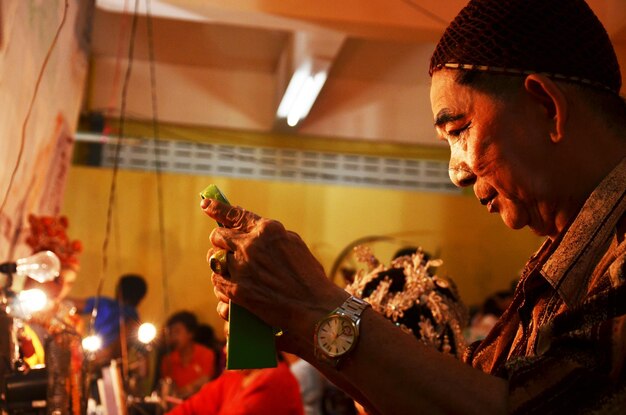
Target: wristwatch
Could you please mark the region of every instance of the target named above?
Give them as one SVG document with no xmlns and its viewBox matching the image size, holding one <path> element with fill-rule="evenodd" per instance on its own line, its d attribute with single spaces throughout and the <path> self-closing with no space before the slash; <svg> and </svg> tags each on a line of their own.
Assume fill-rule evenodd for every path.
<svg viewBox="0 0 626 415">
<path fill-rule="evenodd" d="M 340 361 L 354 350 L 358 342 L 360 322 L 362 313 L 370 304 L 356 297 L 350 296 L 343 304 L 321 320 L 316 324 L 314 338 L 314 347 L 315 357 L 319 360 L 331 365 L 336 368 Z"/>
</svg>

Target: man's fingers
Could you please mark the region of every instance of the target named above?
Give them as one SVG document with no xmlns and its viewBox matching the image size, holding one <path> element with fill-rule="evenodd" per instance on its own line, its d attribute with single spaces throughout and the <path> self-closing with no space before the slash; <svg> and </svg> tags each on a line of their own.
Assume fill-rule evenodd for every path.
<svg viewBox="0 0 626 415">
<path fill-rule="evenodd" d="M 219 302 L 223 302 L 228 303 L 229 299 L 226 295 L 217 289 L 217 287 L 214 287 L 214 294 Z"/>
<path fill-rule="evenodd" d="M 220 247 L 212 247 L 207 250 L 206 260 L 208 264 L 210 261 L 211 256 L 217 252 L 218 250 L 223 249 Z"/>
<path fill-rule="evenodd" d="M 236 241 L 241 234 L 240 232 L 232 229 L 226 228 L 215 228 L 210 235 L 210 241 L 215 248 L 227 249 L 226 250 L 233 252 L 237 250 L 237 245 Z"/>
<path fill-rule="evenodd" d="M 214 291 L 219 301 L 227 301 L 232 297 L 228 295 L 233 293 L 235 285 L 231 280 L 221 275 L 212 272 L 211 281 L 214 287 Z"/>
<path fill-rule="evenodd" d="M 216 309 L 218 314 L 223 320 L 228 321 L 229 311 L 229 303 L 227 302 L 223 302 L 219 301 Z"/>
<path fill-rule="evenodd" d="M 221 275 L 213 273 L 211 277 L 211 280 L 214 287 L 214 293 L 218 301 L 216 309 L 217 312 L 220 317 L 228 322 L 230 298 L 225 293 L 232 287 L 232 283 Z"/>
<path fill-rule="evenodd" d="M 248 232 L 253 229 L 260 217 L 254 213 L 237 206 L 233 206 L 227 205 L 212 199 L 204 199 L 201 203 L 201 207 L 206 214 L 225 227 L 245 232 Z"/>
</svg>

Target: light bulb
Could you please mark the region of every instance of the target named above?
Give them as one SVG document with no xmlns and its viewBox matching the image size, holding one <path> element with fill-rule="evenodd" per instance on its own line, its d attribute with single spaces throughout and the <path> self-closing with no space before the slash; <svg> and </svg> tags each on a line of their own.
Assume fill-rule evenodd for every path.
<svg viewBox="0 0 626 415">
<path fill-rule="evenodd" d="M 142 323 L 138 329 L 138 340 L 142 343 L 147 344 L 153 341 L 156 336 L 157 332 L 156 328 L 153 324 L 149 323 Z"/>
<path fill-rule="evenodd" d="M 30 277 L 40 283 L 51 281 L 59 276 L 61 266 L 59 258 L 52 251 L 42 251 L 28 257 L 19 259 L 16 262 L 16 271 L 17 275 Z"/>
<path fill-rule="evenodd" d="M 35 312 L 40 311 L 46 306 L 48 299 L 46 294 L 42 290 L 38 289 L 32 289 L 23 291 L 18 294 L 19 307 L 21 307 L 21 311 L 26 314 L 30 314 Z"/>
<path fill-rule="evenodd" d="M 96 335 L 92 335 L 85 337 L 82 341 L 82 346 L 85 351 L 90 352 L 95 352 L 99 350 L 102 346 L 102 340 L 100 336 Z"/>
</svg>

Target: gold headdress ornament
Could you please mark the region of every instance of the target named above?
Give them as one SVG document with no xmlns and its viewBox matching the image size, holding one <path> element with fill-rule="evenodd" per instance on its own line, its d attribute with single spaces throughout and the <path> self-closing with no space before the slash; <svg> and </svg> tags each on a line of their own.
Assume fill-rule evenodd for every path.
<svg viewBox="0 0 626 415">
<path fill-rule="evenodd" d="M 367 246 L 359 246 L 354 249 L 358 260 L 368 265 L 368 270 L 360 270 L 355 277 L 354 282 L 345 289 L 350 293 L 370 303 L 373 309 L 384 316 L 405 331 L 413 335 L 424 343 L 432 346 L 445 353 L 461 356 L 466 346 L 462 331 L 468 320 L 468 312 L 458 296 L 456 287 L 450 279 L 430 274 L 428 269 L 442 265 L 442 260 L 427 260 L 423 251 L 419 249 L 412 256 L 404 256 L 394 259 L 388 267 L 378 261 Z"/>
</svg>

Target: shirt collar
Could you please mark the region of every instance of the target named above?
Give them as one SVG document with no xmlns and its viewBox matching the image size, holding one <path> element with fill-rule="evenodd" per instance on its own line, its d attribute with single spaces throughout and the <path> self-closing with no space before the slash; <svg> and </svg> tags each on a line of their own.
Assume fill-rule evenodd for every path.
<svg viewBox="0 0 626 415">
<path fill-rule="evenodd" d="M 579 304 L 587 290 L 587 283 L 599 259 L 598 254 L 601 249 L 606 248 L 606 244 L 614 230 L 617 222 L 626 210 L 626 158 L 624 158 L 591 194 L 554 251 L 541 268 L 541 273 L 559 294 L 570 309 Z"/>
</svg>

